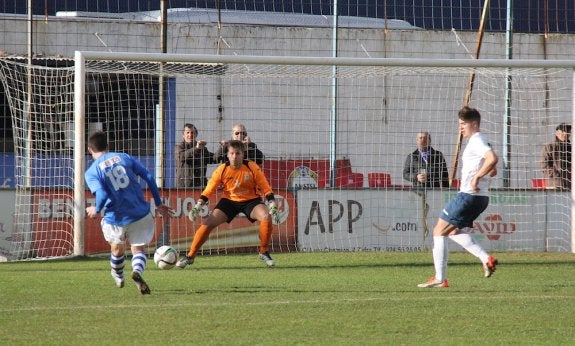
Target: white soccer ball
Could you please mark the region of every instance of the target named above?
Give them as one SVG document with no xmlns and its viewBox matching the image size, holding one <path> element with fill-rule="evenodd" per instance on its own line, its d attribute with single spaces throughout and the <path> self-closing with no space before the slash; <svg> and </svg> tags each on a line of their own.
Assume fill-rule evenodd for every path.
<svg viewBox="0 0 575 346">
<path fill-rule="evenodd" d="M 177 250 L 172 247 L 168 245 L 165 245 L 158 248 L 155 252 L 154 257 L 154 261 L 158 268 L 165 270 L 172 269 L 175 265 L 178 259 L 178 254 Z"/>
</svg>

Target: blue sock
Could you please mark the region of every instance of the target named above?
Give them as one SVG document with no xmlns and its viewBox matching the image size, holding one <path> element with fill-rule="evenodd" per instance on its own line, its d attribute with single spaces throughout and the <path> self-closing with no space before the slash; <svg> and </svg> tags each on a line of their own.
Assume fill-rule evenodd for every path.
<svg viewBox="0 0 575 346">
<path fill-rule="evenodd" d="M 146 267 L 147 260 L 146 255 L 142 252 L 137 252 L 135 253 L 134 253 L 131 261 L 132 265 L 132 270 L 141 274 L 143 273 Z"/>
<path fill-rule="evenodd" d="M 110 257 L 110 265 L 114 274 L 113 273 L 114 276 L 119 278 L 123 278 L 124 276 L 125 257 L 124 255 L 118 256 L 111 254 Z"/>
</svg>

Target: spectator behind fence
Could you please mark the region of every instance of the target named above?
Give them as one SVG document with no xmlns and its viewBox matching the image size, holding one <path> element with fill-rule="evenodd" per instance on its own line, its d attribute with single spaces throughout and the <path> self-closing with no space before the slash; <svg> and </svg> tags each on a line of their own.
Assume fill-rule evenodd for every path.
<svg viewBox="0 0 575 346">
<path fill-rule="evenodd" d="M 197 140 L 198 132 L 197 128 L 193 124 L 185 123 L 183 133 L 183 141 L 175 146 L 176 172 L 176 186 L 180 188 L 188 188 L 195 187 L 202 188 L 206 186 L 207 182 L 206 173 L 208 164 L 213 163 L 213 155 L 206 147 L 207 142 L 204 140 Z"/>
<path fill-rule="evenodd" d="M 409 154 L 405 162 L 403 172 L 403 178 L 411 183 L 416 187 L 438 188 L 442 187 L 445 188 L 449 187 L 449 183 L 448 172 L 446 162 L 442 153 L 430 146 L 431 142 L 431 137 L 429 133 L 422 131 L 417 134 L 416 139 L 417 150 Z"/>
<path fill-rule="evenodd" d="M 250 137 L 248 136 L 246 128 L 243 124 L 238 123 L 233 126 L 232 130 L 231 139 L 241 141 L 245 146 L 245 159 L 248 160 L 253 161 L 260 165 L 264 162 L 265 157 L 262 151 L 258 149 L 256 144 L 252 142 Z M 229 162 L 227 155 L 229 141 L 223 140 L 220 142 L 220 146 L 217 150 L 214 156 L 214 161 L 218 163 L 225 163 Z"/>
<path fill-rule="evenodd" d="M 541 167 L 544 175 L 547 180 L 547 187 L 555 187 L 567 189 L 571 189 L 571 143 L 570 141 L 571 125 L 564 123 L 560 123 L 556 128 L 554 141 L 546 144 L 544 146 L 542 154 Z"/>
</svg>

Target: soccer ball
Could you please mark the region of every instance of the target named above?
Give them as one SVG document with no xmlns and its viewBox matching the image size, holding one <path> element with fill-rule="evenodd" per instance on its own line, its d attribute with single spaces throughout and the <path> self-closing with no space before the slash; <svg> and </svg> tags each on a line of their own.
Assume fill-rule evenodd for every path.
<svg viewBox="0 0 575 346">
<path fill-rule="evenodd" d="M 177 250 L 170 246 L 165 245 L 158 248 L 155 252 L 154 257 L 154 261 L 158 268 L 166 270 L 171 269 L 174 267 L 178 259 L 178 254 Z"/>
</svg>

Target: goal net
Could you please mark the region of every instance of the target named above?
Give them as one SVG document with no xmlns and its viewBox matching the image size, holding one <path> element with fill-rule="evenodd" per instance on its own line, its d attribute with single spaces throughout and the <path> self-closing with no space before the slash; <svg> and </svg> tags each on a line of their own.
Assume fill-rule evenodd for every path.
<svg viewBox="0 0 575 346">
<path fill-rule="evenodd" d="M 12 164 L 13 177 L 8 178 L 14 182 L 15 191 L 1 190 L 5 210 L 0 221 L 2 232 L 0 236 L 0 260 L 7 260 L 43 257 L 66 256 L 73 253 L 73 223 L 72 188 L 74 184 L 74 171 L 73 154 L 74 140 L 72 131 L 74 122 L 73 94 L 74 76 L 73 64 L 69 63 L 70 68 L 54 68 L 38 65 L 29 65 L 20 60 L 0 59 L 0 79 L 10 107 L 14 142 L 14 152 L 4 154 Z"/>
<path fill-rule="evenodd" d="M 573 94 L 573 66 L 549 62 L 382 59 L 212 56 L 78 52 L 75 68 L 46 68 L 2 60 L 1 79 L 9 96 L 14 128 L 17 183 L 11 240 L 1 246 L 7 257 L 20 258 L 109 253 L 97 220 L 84 219 L 83 206 L 95 202 L 83 184 L 83 170 L 92 162 L 85 149 L 86 138 L 95 129 L 107 132 L 111 151 L 122 151 L 137 157 L 155 174 L 163 199 L 177 212 L 171 220 L 156 219 L 157 234 L 149 250 L 166 243 L 186 252 L 202 218 L 191 223 L 186 215 L 202 192 L 201 186 L 182 186 L 176 174 L 178 150 L 185 124 L 193 124 L 211 154 L 217 153 L 221 141 L 230 140 L 236 124 L 244 124 L 248 137 L 266 157 L 261 166 L 273 188 L 281 209 L 281 224 L 275 225 L 271 251 L 428 251 L 432 246 L 431 231 L 442 208 L 456 193 L 460 175 L 459 157 L 466 141 L 459 141 L 457 111 L 467 102 L 482 113 L 481 129 L 499 156 L 498 174 L 490 183 L 491 204 L 468 231 L 489 251 L 571 251 L 571 189 L 551 188 L 542 173 L 541 156 L 544 145 L 553 141 L 556 125 L 572 122 Z M 214 231 L 202 249 L 202 254 L 252 251 L 258 245 L 258 225 L 241 215 Z M 446 165 L 435 159 L 424 164 L 408 165 L 411 154 L 417 151 L 416 140 L 421 132 L 429 133 L 431 147 L 441 152 Z M 210 160 L 186 160 L 199 175 L 205 170 L 208 179 L 219 163 L 213 156 Z M 424 170 L 431 177 L 438 171 L 448 174 L 436 179 L 439 186 L 419 186 L 414 177 Z M 222 195 L 218 191 L 200 215 L 206 218 Z"/>
</svg>

